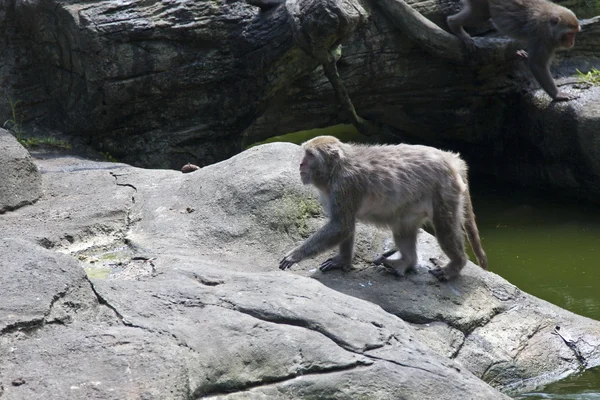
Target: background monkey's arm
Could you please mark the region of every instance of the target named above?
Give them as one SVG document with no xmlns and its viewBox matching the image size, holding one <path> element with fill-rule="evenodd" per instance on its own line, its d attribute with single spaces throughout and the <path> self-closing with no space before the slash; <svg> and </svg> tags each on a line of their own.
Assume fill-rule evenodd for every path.
<svg viewBox="0 0 600 400">
<path fill-rule="evenodd" d="M 546 91 L 550 97 L 554 98 L 558 95 L 559 91 L 551 75 L 548 64 L 549 64 L 549 56 L 528 50 L 528 65 L 533 75 L 544 91 Z"/>
<path fill-rule="evenodd" d="M 489 64 L 507 60 L 511 58 L 517 49 L 517 44 L 509 40 L 495 40 L 476 38 L 478 51 L 478 57 L 474 57 L 466 51 L 462 42 L 457 36 L 445 31 L 425 17 L 403 0 L 379 0 L 375 2 L 400 32 L 433 56 L 457 63 Z"/>
</svg>

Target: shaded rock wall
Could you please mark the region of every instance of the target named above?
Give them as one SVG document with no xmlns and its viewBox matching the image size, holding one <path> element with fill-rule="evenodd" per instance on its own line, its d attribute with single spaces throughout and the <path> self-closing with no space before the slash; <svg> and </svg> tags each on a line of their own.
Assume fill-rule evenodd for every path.
<svg viewBox="0 0 600 400">
<path fill-rule="evenodd" d="M 342 44 L 338 70 L 359 115 L 385 125 L 403 140 L 422 142 L 463 152 L 479 171 L 505 176 L 520 182 L 573 189 L 577 192 L 599 194 L 587 187 L 600 187 L 600 171 L 590 167 L 588 151 L 573 150 L 572 157 L 555 156 L 564 135 L 577 137 L 575 143 L 588 144 L 598 131 L 595 110 L 584 115 L 578 110 L 598 108 L 598 92 L 575 84 L 574 69 L 588 70 L 599 63 L 599 19 L 586 21 L 573 50 L 560 53 L 552 71 L 561 78 L 559 83 L 582 96 L 581 100 L 555 105 L 538 88 L 524 62 L 513 57 L 514 49 L 505 39 L 487 36 L 477 42 L 481 50 L 467 65 L 434 57 L 402 35 L 379 2 L 353 0 L 289 0 L 285 6 L 264 12 L 242 1 L 125 1 L 5 0 L 0 3 L 1 56 L 0 81 L 7 95 L 0 99 L 0 107 L 10 114 L 9 100 L 20 100 L 19 109 L 27 122 L 63 132 L 121 161 L 144 167 L 179 168 L 188 161 L 204 166 L 236 154 L 249 144 L 282 133 L 349 122 L 316 60 L 308 54 L 306 45 L 331 46 Z M 420 13 L 443 27 L 445 17 L 459 9 L 457 1 L 410 1 Z M 504 61 L 485 62 L 494 47 Z M 556 130 L 575 118 L 578 127 Z M 557 179 L 556 168 L 570 171 Z M 486 26 L 474 31 L 486 34 Z M 400 140 L 392 135 L 381 140 Z"/>
</svg>

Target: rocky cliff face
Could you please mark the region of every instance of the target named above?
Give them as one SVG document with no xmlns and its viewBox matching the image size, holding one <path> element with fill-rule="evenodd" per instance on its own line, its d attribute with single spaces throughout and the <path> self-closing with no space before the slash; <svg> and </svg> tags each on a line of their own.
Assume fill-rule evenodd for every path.
<svg viewBox="0 0 600 400">
<path fill-rule="evenodd" d="M 598 185 L 600 172 L 588 161 L 589 143 L 599 130 L 597 117 L 598 91 L 572 86 L 577 68 L 586 71 L 598 64 L 598 19 L 586 21 L 573 51 L 561 53 L 553 70 L 570 89 L 582 95 L 581 101 L 551 105 L 546 95 L 539 91 L 524 63 L 513 57 L 514 49 L 502 38 L 477 39 L 481 51 L 459 63 L 432 56 L 400 30 L 390 8 L 397 2 L 295 0 L 267 12 L 241 1 L 125 1 L 5 0 L 0 3 L 0 55 L 0 86 L 6 95 L 0 101 L 5 116 L 11 115 L 10 102 L 20 100 L 18 111 L 28 123 L 65 133 L 116 159 L 138 166 L 175 169 L 188 162 L 204 166 L 238 154 L 245 146 L 277 134 L 349 122 L 315 57 L 328 50 L 337 49 L 338 71 L 359 115 L 379 124 L 402 138 L 460 150 L 479 164 L 480 169 L 515 179 L 563 187 L 585 194 Z M 459 4 L 451 0 L 419 1 L 409 2 L 423 15 L 443 27 L 445 16 L 456 11 Z M 574 138 L 568 148 L 574 148 L 572 156 L 555 156 L 562 137 Z M 555 176 L 560 168 L 569 170 L 568 176 Z M 449 35 L 449 45 L 459 48 Z M 384 140 L 399 140 L 393 134 Z M 546 114 L 555 115 L 549 123 Z M 527 158 L 536 153 L 534 162 Z"/>
<path fill-rule="evenodd" d="M 116 163 L 95 162 L 66 155 L 34 159 L 41 172 L 44 195 L 35 203 L 0 215 L 0 268 L 3 277 L 0 299 L 0 392 L 5 399 L 42 398 L 201 398 L 254 398 L 307 399 L 314 398 L 503 399 L 506 393 L 515 393 L 600 364 L 600 323 L 563 310 L 528 295 L 494 274 L 469 263 L 458 280 L 441 284 L 428 272 L 431 257 L 443 257 L 434 238 L 423 231 L 418 243 L 420 264 L 415 273 L 398 280 L 373 267 L 369 261 L 390 244 L 389 233 L 360 225 L 358 231 L 355 271 L 324 273 L 315 270 L 319 260 L 308 260 L 283 273 L 276 268 L 282 255 L 324 222 L 312 192 L 300 184 L 297 174 L 298 146 L 285 143 L 255 147 L 233 158 L 186 175 L 172 170 L 147 170 Z M 1 155 L 14 154 L 19 145 L 12 141 L 11 151 Z"/>
</svg>

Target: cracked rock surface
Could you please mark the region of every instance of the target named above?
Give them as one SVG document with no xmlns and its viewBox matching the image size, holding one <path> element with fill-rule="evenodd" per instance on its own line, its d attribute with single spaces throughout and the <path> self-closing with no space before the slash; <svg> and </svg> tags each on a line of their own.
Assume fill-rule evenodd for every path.
<svg viewBox="0 0 600 400">
<path fill-rule="evenodd" d="M 116 163 L 97 162 L 64 155 L 34 159 L 41 172 L 44 195 L 34 204 L 0 215 L 0 399 L 52 398 L 159 399 L 215 398 L 222 399 L 300 399 L 323 398 L 350 399 L 501 399 L 514 392 L 557 379 L 575 371 L 600 365 L 600 322 L 581 317 L 526 294 L 498 276 L 469 263 L 460 279 L 441 284 L 425 270 L 432 267 L 430 257 L 443 258 L 434 238 L 421 232 L 419 243 L 420 264 L 415 273 L 398 280 L 371 265 L 370 260 L 391 246 L 390 234 L 360 225 L 358 231 L 355 271 L 322 273 L 315 269 L 327 253 L 282 272 L 276 267 L 280 257 L 324 222 L 311 190 L 302 186 L 296 173 L 301 151 L 297 145 L 280 143 L 254 147 L 229 160 L 186 174 L 171 170 L 147 170 Z"/>
</svg>

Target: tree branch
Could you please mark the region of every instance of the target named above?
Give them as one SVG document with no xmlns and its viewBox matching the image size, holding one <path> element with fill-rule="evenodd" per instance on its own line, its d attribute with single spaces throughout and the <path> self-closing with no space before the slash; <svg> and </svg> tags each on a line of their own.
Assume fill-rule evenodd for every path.
<svg viewBox="0 0 600 400">
<path fill-rule="evenodd" d="M 377 4 L 400 32 L 432 55 L 459 64 L 481 64 L 505 61 L 514 57 L 514 53 L 518 49 L 518 45 L 509 39 L 480 38 L 474 37 L 478 50 L 475 54 L 469 54 L 459 38 L 452 34 L 445 31 L 419 13 L 403 0 L 376 0 Z"/>
</svg>

